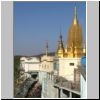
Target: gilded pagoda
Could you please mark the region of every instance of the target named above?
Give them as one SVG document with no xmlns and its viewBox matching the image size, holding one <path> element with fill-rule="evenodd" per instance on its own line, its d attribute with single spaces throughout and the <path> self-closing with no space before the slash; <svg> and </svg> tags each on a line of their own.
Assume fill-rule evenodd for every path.
<svg viewBox="0 0 100 100">
<path fill-rule="evenodd" d="M 83 41 L 82 30 L 82 26 L 80 25 L 79 24 L 77 16 L 76 5 L 74 8 L 74 17 L 70 28 L 68 32 L 68 37 L 67 35 L 68 38 L 67 39 L 66 48 L 64 48 L 62 38 L 61 32 L 60 31 L 59 42 L 57 52 L 58 57 L 75 58 L 77 57 L 78 58 L 82 57 L 83 53 Z"/>
</svg>

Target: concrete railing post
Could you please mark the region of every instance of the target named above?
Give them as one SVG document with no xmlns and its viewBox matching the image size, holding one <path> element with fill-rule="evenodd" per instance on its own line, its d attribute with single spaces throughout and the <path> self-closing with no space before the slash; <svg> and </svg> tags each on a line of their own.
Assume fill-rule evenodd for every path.
<svg viewBox="0 0 100 100">
<path fill-rule="evenodd" d="M 68 92 L 70 93 L 69 98 L 72 98 L 72 92 Z"/>
</svg>

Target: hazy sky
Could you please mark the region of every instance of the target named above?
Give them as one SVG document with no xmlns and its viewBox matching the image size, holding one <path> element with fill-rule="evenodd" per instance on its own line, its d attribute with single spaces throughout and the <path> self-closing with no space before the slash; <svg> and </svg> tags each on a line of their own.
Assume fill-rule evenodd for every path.
<svg viewBox="0 0 100 100">
<path fill-rule="evenodd" d="M 14 2 L 14 55 L 28 55 L 28 56 L 44 53 L 46 41 L 48 41 L 49 47 L 49 52 L 55 52 L 57 49 L 59 36 L 60 28 L 61 27 L 62 34 L 63 38 L 64 46 L 66 45 L 68 31 L 72 23 L 74 15 L 74 8 L 75 2 Z M 83 25 L 82 26 L 83 33 L 84 39 L 85 41 L 86 31 L 86 3 L 84 2 L 76 2 L 77 12 L 77 13 L 79 24 Z"/>
</svg>

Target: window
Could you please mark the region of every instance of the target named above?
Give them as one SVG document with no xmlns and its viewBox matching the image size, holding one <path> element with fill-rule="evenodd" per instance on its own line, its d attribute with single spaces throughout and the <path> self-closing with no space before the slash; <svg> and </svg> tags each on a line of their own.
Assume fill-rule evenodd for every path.
<svg viewBox="0 0 100 100">
<path fill-rule="evenodd" d="M 70 66 L 74 66 L 74 63 L 70 63 Z"/>
</svg>

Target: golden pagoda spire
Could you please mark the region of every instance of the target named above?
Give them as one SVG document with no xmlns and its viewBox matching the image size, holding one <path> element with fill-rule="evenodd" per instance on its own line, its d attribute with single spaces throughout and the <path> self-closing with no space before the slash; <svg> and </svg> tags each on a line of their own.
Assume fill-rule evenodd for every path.
<svg viewBox="0 0 100 100">
<path fill-rule="evenodd" d="M 74 25 L 78 24 L 77 16 L 76 5 L 75 3 L 74 12 L 74 19 L 73 23 Z"/>
<path fill-rule="evenodd" d="M 76 4 L 75 3 L 74 10 L 74 15 L 72 24 L 68 32 L 67 41 L 66 46 L 67 44 L 67 48 L 64 50 L 68 51 L 64 53 L 67 54 L 67 57 L 71 57 L 72 58 L 77 57 L 81 58 L 82 56 L 83 51 L 82 50 L 82 42 L 83 38 L 82 33 L 82 28 L 80 24 L 78 23 L 77 12 L 76 8 Z"/>
<path fill-rule="evenodd" d="M 76 9 L 76 5 L 75 3 L 74 12 L 74 16 L 76 19 L 77 15 L 76 12 L 77 14 Z"/>
<path fill-rule="evenodd" d="M 60 30 L 59 41 L 57 52 L 58 57 L 63 57 L 64 55 L 64 49 L 63 44 L 61 31 Z"/>
</svg>

